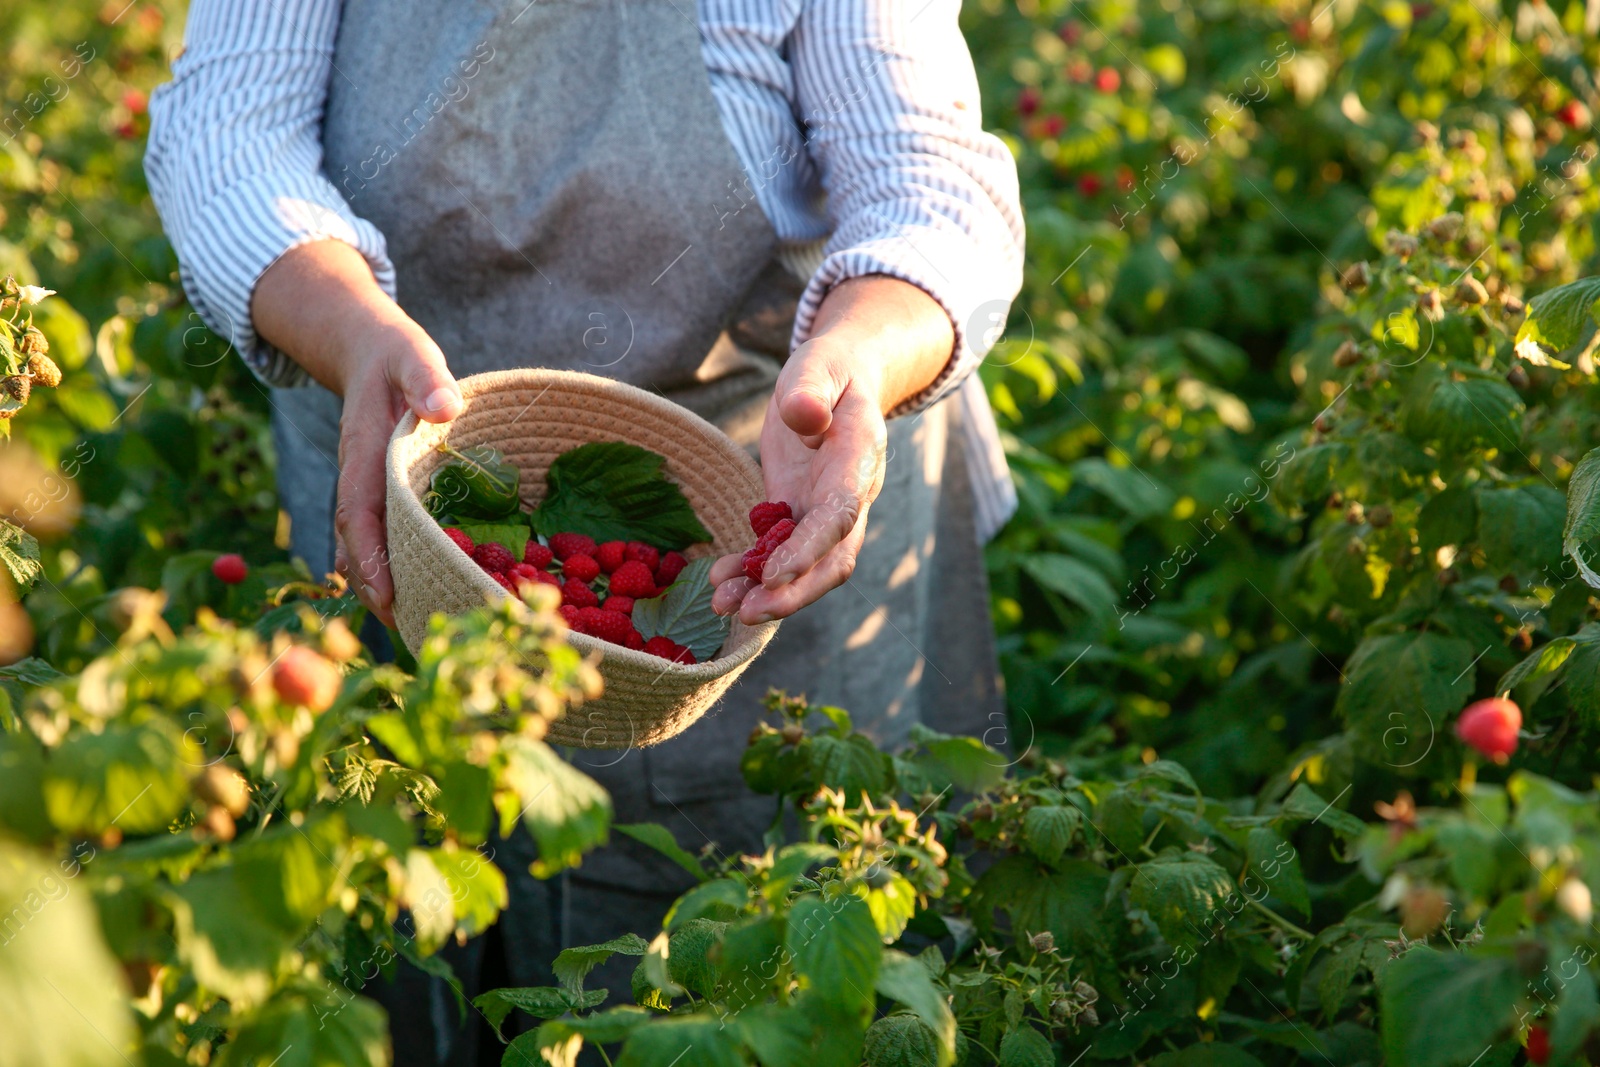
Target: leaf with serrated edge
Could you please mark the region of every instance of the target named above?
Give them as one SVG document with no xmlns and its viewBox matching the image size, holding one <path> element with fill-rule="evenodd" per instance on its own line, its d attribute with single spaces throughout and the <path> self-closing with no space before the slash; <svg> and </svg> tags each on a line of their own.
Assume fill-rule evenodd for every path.
<svg viewBox="0 0 1600 1067">
<path fill-rule="evenodd" d="M 679 487 L 661 473 L 665 460 L 658 454 L 622 441 L 588 443 L 558 456 L 546 473 L 547 497 L 531 516 L 532 528 L 545 537 L 564 531 L 584 534 L 598 541 L 641 541 L 667 549 L 679 549 L 712 539 Z"/>
<path fill-rule="evenodd" d="M 690 649 L 697 661 L 704 662 L 714 657 L 720 650 L 727 635 L 731 620 L 712 611 L 711 603 L 714 590 L 709 580 L 711 558 L 701 558 L 690 563 L 671 586 L 660 596 L 635 601 L 632 617 L 635 628 L 645 640 L 658 636 L 664 636 Z"/>
</svg>

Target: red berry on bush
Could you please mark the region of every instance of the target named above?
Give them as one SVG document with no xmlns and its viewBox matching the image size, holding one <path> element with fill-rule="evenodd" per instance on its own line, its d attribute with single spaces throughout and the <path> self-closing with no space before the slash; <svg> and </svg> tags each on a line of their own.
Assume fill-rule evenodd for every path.
<svg viewBox="0 0 1600 1067">
<path fill-rule="evenodd" d="M 625 559 L 629 561 L 635 561 L 643 563 L 652 573 L 660 563 L 660 553 L 657 548 L 646 543 L 640 542 L 628 542 L 625 551 Z"/>
<path fill-rule="evenodd" d="M 1039 125 L 1039 136 L 1043 138 L 1058 138 L 1065 130 L 1065 119 L 1061 114 L 1051 113 L 1043 118 Z"/>
<path fill-rule="evenodd" d="M 148 110 L 148 98 L 142 90 L 135 88 L 128 88 L 123 93 L 122 100 L 124 107 L 131 113 L 135 115 L 142 115 Z"/>
<path fill-rule="evenodd" d="M 1461 714 L 1455 728 L 1458 737 L 1483 755 L 1499 763 L 1504 763 L 1517 748 L 1519 731 L 1522 724 L 1522 714 L 1517 704 L 1509 699 L 1498 697 L 1478 701 L 1468 706 Z"/>
<path fill-rule="evenodd" d="M 593 581 L 601 572 L 600 566 L 593 556 L 582 554 L 574 554 L 569 556 L 563 561 L 562 572 L 567 578 L 574 578 L 587 583 Z"/>
<path fill-rule="evenodd" d="M 1549 1032 L 1542 1026 L 1534 1025 L 1529 1030 L 1526 1047 L 1527 1059 L 1533 1064 L 1543 1067 L 1549 1060 L 1551 1053 L 1551 1048 Z"/>
<path fill-rule="evenodd" d="M 1038 88 L 1031 86 L 1025 86 L 1018 92 L 1016 106 L 1019 115 L 1025 117 L 1030 116 L 1039 108 L 1042 98 L 1042 94 Z"/>
<path fill-rule="evenodd" d="M 635 602 L 632 597 L 617 595 L 609 595 L 601 606 L 607 610 L 615 611 L 624 615 L 630 615 Z"/>
<path fill-rule="evenodd" d="M 593 555 L 597 546 L 591 537 L 574 533 L 557 533 L 549 537 L 549 546 L 555 559 L 564 561 L 570 555 L 578 554 Z"/>
<path fill-rule="evenodd" d="M 310 648 L 295 644 L 285 651 L 273 664 L 272 681 L 275 692 L 285 703 L 304 706 L 315 712 L 326 710 L 336 699 L 342 685 L 342 675 L 337 666 Z"/>
<path fill-rule="evenodd" d="M 1080 194 L 1086 198 L 1096 197 L 1103 189 L 1103 181 L 1097 174 L 1090 173 L 1080 176 L 1077 185 Z"/>
<path fill-rule="evenodd" d="M 754 505 L 749 514 L 749 522 L 753 532 L 759 537 L 763 535 L 774 525 L 781 520 L 794 518 L 790 503 L 765 501 Z"/>
<path fill-rule="evenodd" d="M 530 539 L 525 548 L 523 556 L 523 562 L 529 565 L 542 570 L 550 565 L 554 558 L 554 554 L 549 547 L 534 540 Z"/>
<path fill-rule="evenodd" d="M 563 603 L 581 608 L 598 606 L 598 596 L 586 583 L 574 578 L 569 578 L 561 584 L 562 596 Z"/>
<path fill-rule="evenodd" d="M 1070 46 L 1075 45 L 1082 37 L 1082 24 L 1075 20 L 1068 20 L 1061 25 L 1058 32 L 1061 40 Z"/>
<path fill-rule="evenodd" d="M 470 556 L 476 546 L 472 538 L 459 528 L 451 527 L 444 527 L 445 535 L 464 552 Z"/>
<path fill-rule="evenodd" d="M 595 552 L 594 557 L 599 564 L 602 571 L 607 574 L 611 574 L 625 561 L 626 543 L 621 541 L 611 541 L 599 545 Z"/>
<path fill-rule="evenodd" d="M 503 545 L 493 542 L 486 542 L 475 547 L 472 552 L 472 557 L 482 569 L 492 574 L 503 574 L 516 562 L 510 551 Z"/>
<path fill-rule="evenodd" d="M 249 574 L 249 567 L 239 554 L 225 554 L 217 557 L 214 561 L 211 568 L 213 575 L 225 584 L 234 585 L 243 582 Z"/>
<path fill-rule="evenodd" d="M 635 598 L 649 598 L 657 595 L 652 569 L 642 562 L 633 559 L 622 564 L 611 576 L 609 589 L 612 594 Z"/>
<path fill-rule="evenodd" d="M 674 582 L 687 565 L 688 561 L 683 555 L 675 551 L 669 551 L 663 555 L 655 574 L 655 580 L 658 588 L 666 588 Z"/>
<path fill-rule="evenodd" d="M 1094 83 L 1097 90 L 1107 94 L 1116 92 L 1121 87 L 1121 75 L 1115 68 L 1107 67 L 1096 72 Z"/>
<path fill-rule="evenodd" d="M 1555 116 L 1561 123 L 1572 129 L 1579 129 L 1588 125 L 1590 118 L 1588 110 L 1584 104 L 1576 100 L 1569 100 L 1558 109 Z"/>
</svg>

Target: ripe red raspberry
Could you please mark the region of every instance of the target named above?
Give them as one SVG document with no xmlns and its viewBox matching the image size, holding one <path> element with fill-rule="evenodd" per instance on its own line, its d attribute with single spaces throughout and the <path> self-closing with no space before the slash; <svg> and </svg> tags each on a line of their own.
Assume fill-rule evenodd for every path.
<svg viewBox="0 0 1600 1067">
<path fill-rule="evenodd" d="M 781 519 L 764 534 L 759 537 L 754 545 L 744 553 L 742 558 L 746 576 L 759 585 L 763 571 L 774 550 L 790 538 L 797 525 L 792 519 Z"/>
<path fill-rule="evenodd" d="M 549 538 L 549 546 L 557 560 L 564 560 L 569 556 L 575 554 L 593 555 L 597 546 L 591 537 L 575 533 L 556 533 Z"/>
<path fill-rule="evenodd" d="M 1121 75 L 1115 68 L 1107 67 L 1101 69 L 1095 76 L 1095 88 L 1101 92 L 1109 94 L 1117 91 L 1121 84 Z"/>
<path fill-rule="evenodd" d="M 1080 194 L 1086 198 L 1092 198 L 1098 195 L 1103 189 L 1103 179 L 1098 175 L 1088 172 L 1080 177 L 1077 184 Z"/>
<path fill-rule="evenodd" d="M 315 712 L 326 710 L 335 701 L 342 686 L 343 676 L 338 667 L 315 651 L 303 645 L 294 645 L 287 649 L 273 664 L 272 681 L 275 692 L 284 703 L 304 706 Z"/>
<path fill-rule="evenodd" d="M 661 562 L 656 570 L 655 579 L 657 587 L 663 589 L 672 585 L 688 564 L 687 558 L 675 551 L 669 551 L 663 555 Z"/>
<path fill-rule="evenodd" d="M 563 575 L 569 578 L 575 578 L 586 583 L 594 580 L 601 572 L 600 566 L 593 556 L 582 554 L 574 554 L 569 556 L 563 561 L 562 568 Z"/>
<path fill-rule="evenodd" d="M 629 542 L 626 547 L 625 554 L 626 560 L 642 562 L 648 567 L 650 571 L 654 572 L 660 561 L 660 551 L 655 547 L 642 542 Z"/>
<path fill-rule="evenodd" d="M 475 547 L 471 557 L 485 570 L 491 573 L 504 573 L 516 562 L 510 551 L 503 545 L 493 542 L 486 542 Z"/>
<path fill-rule="evenodd" d="M 636 598 L 649 598 L 657 595 L 652 570 L 641 561 L 631 560 L 624 563 L 611 575 L 610 584 L 611 593 L 623 596 Z"/>
<path fill-rule="evenodd" d="M 635 630 L 630 630 L 624 646 L 632 650 L 641 651 L 645 648 L 645 642 L 642 636 Z"/>
<path fill-rule="evenodd" d="M 492 578 L 505 589 L 509 592 L 517 593 L 517 586 L 507 574 L 503 572 L 495 571 L 489 573 Z"/>
<path fill-rule="evenodd" d="M 213 563 L 211 569 L 214 576 L 225 584 L 234 585 L 243 582 L 248 575 L 249 568 L 241 556 L 237 554 L 224 554 L 216 558 Z"/>
<path fill-rule="evenodd" d="M 1587 107 L 1577 100 L 1570 100 L 1557 110 L 1556 117 L 1561 123 L 1572 129 L 1577 129 L 1588 125 L 1590 116 Z"/>
<path fill-rule="evenodd" d="M 536 568 L 543 569 L 549 566 L 555 557 L 549 547 L 530 538 L 525 548 L 523 556 L 523 562 Z"/>
<path fill-rule="evenodd" d="M 458 528 L 450 527 L 445 527 L 444 532 L 449 539 L 470 556 L 476 546 L 470 536 Z"/>
<path fill-rule="evenodd" d="M 563 603 L 581 608 L 598 606 L 598 596 L 584 583 L 576 579 L 567 579 L 561 586 Z"/>
<path fill-rule="evenodd" d="M 552 576 L 541 570 L 527 563 L 516 563 L 506 572 L 506 576 L 514 586 L 519 588 L 526 584 L 538 584 L 542 582 L 548 582 L 552 584 L 558 584 Z"/>
<path fill-rule="evenodd" d="M 764 534 L 781 519 L 794 519 L 791 505 L 785 502 L 762 502 L 755 505 L 749 513 L 749 523 L 754 533 L 759 537 Z"/>
<path fill-rule="evenodd" d="M 595 552 L 595 558 L 599 564 L 602 571 L 607 574 L 613 573 L 626 559 L 626 543 L 619 541 L 611 541 L 599 545 Z"/>
<path fill-rule="evenodd" d="M 697 662 L 691 651 L 687 648 L 676 643 L 664 636 L 657 636 L 650 639 L 644 643 L 643 649 L 646 653 L 686 665 L 693 664 Z"/>
<path fill-rule="evenodd" d="M 626 645 L 627 636 L 634 629 L 630 619 L 621 613 L 596 607 L 579 609 L 578 629 L 582 632 L 619 645 Z"/>
<path fill-rule="evenodd" d="M 630 615 L 635 602 L 631 597 L 613 594 L 607 597 L 602 606 L 607 610 L 618 612 L 624 615 Z"/>
<path fill-rule="evenodd" d="M 1468 706 L 1458 719 L 1455 729 L 1460 739 L 1496 763 L 1505 763 L 1518 746 L 1518 733 L 1522 724 L 1522 714 L 1517 704 L 1509 699 L 1496 697 L 1478 701 Z"/>
<path fill-rule="evenodd" d="M 1526 1052 L 1529 1062 L 1539 1067 L 1548 1063 L 1551 1053 L 1551 1043 L 1549 1031 L 1542 1026 L 1536 1025 L 1529 1028 L 1526 1046 Z"/>
<path fill-rule="evenodd" d="M 560 614 L 570 629 L 577 629 L 581 609 L 569 604 L 562 604 L 558 610 Z"/>
</svg>

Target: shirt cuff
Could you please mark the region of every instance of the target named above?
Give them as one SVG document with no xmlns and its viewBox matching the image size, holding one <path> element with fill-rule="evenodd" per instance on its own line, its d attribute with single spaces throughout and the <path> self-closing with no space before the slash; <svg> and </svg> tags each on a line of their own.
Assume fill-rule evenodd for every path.
<svg viewBox="0 0 1600 1067">
<path fill-rule="evenodd" d="M 394 271 L 382 233 L 371 223 L 354 215 L 335 188 L 320 176 L 272 172 L 244 180 L 216 196 L 200 212 L 179 246 L 183 285 L 198 314 L 213 331 L 229 341 L 255 375 L 268 386 L 291 387 L 308 384 L 310 376 L 288 356 L 258 336 L 250 316 L 250 300 L 261 275 L 289 250 L 314 241 L 333 238 L 351 245 L 365 257 L 380 287 L 392 298 L 395 293 Z"/>
<path fill-rule="evenodd" d="M 1005 324 L 1012 298 L 1020 286 L 1020 267 L 977 248 L 967 235 L 932 228 L 905 226 L 896 235 L 878 238 L 830 253 L 812 277 L 799 303 L 793 337 L 793 347 L 808 339 L 824 296 L 835 286 L 851 278 L 883 274 L 919 287 L 944 308 L 955 332 L 951 356 L 933 383 L 889 412 L 891 418 L 924 410 L 954 391 L 976 369 Z"/>
</svg>

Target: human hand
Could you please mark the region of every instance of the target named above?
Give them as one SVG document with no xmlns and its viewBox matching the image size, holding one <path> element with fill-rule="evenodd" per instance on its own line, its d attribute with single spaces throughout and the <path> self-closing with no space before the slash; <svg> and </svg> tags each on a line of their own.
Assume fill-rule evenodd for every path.
<svg viewBox="0 0 1600 1067">
<path fill-rule="evenodd" d="M 850 579 L 864 539 L 868 510 L 883 486 L 887 437 L 881 398 L 881 381 L 871 372 L 872 364 L 847 346 L 822 335 L 799 347 L 784 367 L 767 410 L 760 440 L 766 499 L 790 503 L 799 524 L 791 536 L 769 559 L 760 586 L 745 576 L 740 554 L 724 556 L 712 566 L 713 609 L 722 614 L 738 613 L 744 623 L 754 625 L 789 616 Z"/>
<path fill-rule="evenodd" d="M 428 335 L 381 290 L 362 254 L 339 240 L 325 239 L 292 248 L 265 271 L 254 288 L 251 316 L 260 335 L 290 355 L 320 383 L 343 397 L 336 513 L 336 569 L 344 575 L 362 602 L 388 626 L 393 627 L 391 582 L 386 545 L 386 450 L 393 428 L 408 409 L 430 423 L 456 418 L 465 404 L 441 351 Z"/>
</svg>

